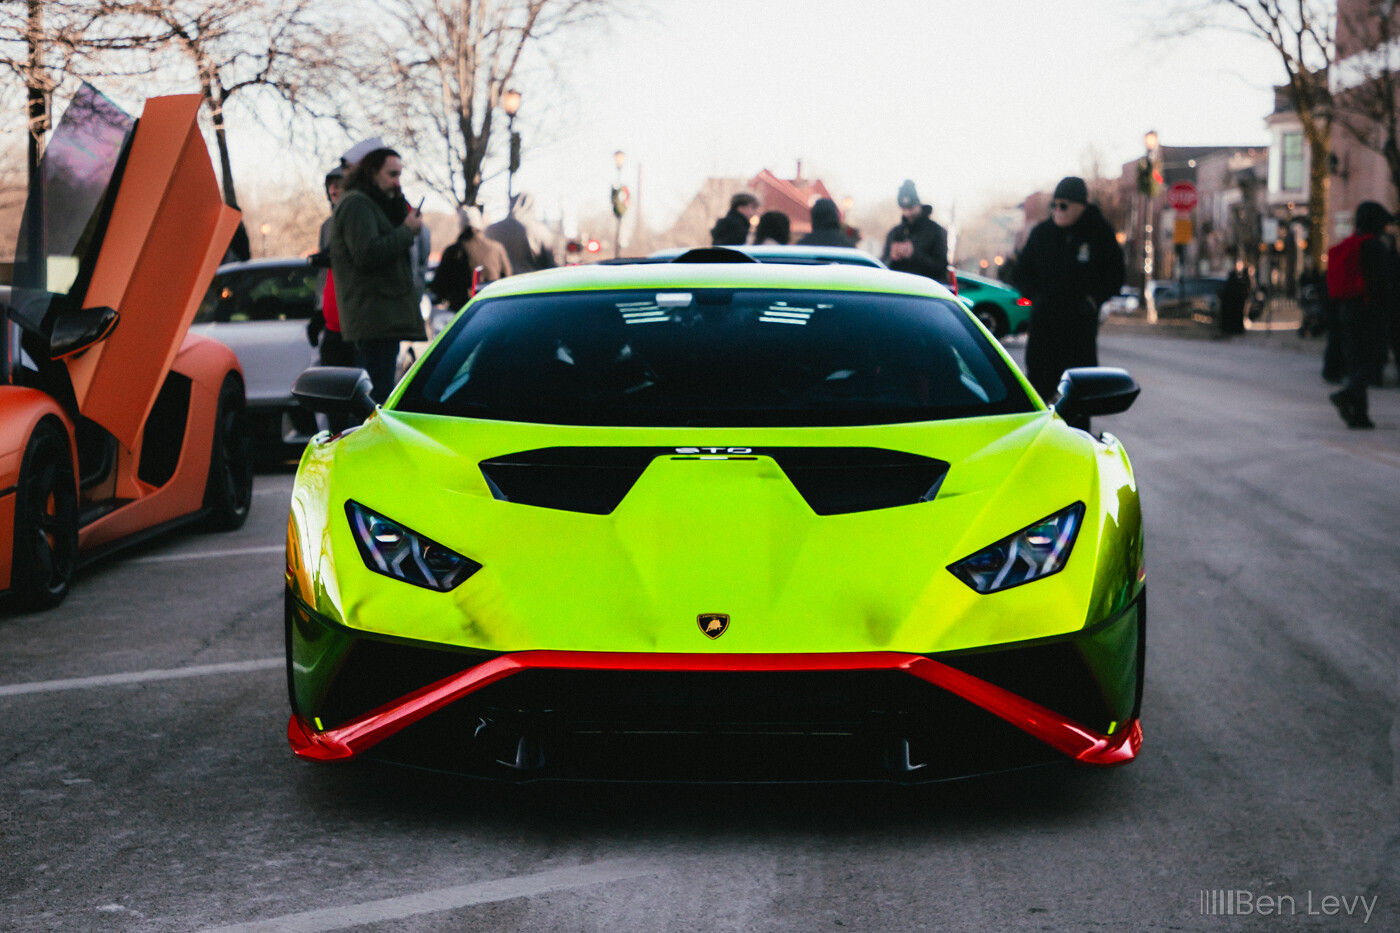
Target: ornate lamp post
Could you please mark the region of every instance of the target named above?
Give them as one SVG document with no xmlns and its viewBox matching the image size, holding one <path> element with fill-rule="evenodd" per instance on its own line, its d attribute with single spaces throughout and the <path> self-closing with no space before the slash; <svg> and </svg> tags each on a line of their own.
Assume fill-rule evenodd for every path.
<svg viewBox="0 0 1400 933">
<path fill-rule="evenodd" d="M 1157 189 L 1158 163 L 1160 156 L 1158 137 L 1155 130 L 1150 130 L 1144 136 L 1145 155 L 1139 163 L 1138 186 L 1145 198 L 1143 263 L 1144 285 L 1152 278 L 1154 271 L 1154 256 L 1155 238 L 1153 208 L 1153 199 Z"/>
<path fill-rule="evenodd" d="M 521 136 L 513 128 L 514 119 L 521 105 L 522 96 L 520 92 L 514 89 L 507 89 L 501 97 L 501 105 L 508 118 L 509 150 L 508 177 L 508 205 L 513 197 L 513 176 L 520 166 L 521 144 Z"/>
</svg>

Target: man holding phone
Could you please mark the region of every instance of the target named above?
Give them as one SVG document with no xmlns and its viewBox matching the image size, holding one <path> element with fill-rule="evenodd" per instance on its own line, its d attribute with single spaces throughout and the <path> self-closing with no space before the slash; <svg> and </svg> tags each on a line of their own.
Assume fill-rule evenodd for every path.
<svg viewBox="0 0 1400 933">
<path fill-rule="evenodd" d="M 422 293 L 414 272 L 414 250 L 423 226 L 420 210 L 410 206 L 402 194 L 400 183 L 403 167 L 400 155 L 392 149 L 381 148 L 369 152 L 351 170 L 345 180 L 345 191 L 334 211 L 330 247 L 331 260 L 343 338 L 354 346 L 356 364 L 368 372 L 373 384 L 372 397 L 383 403 L 392 389 L 400 342 L 426 340 L 426 332 L 418 301 Z"/>
<path fill-rule="evenodd" d="M 931 218 L 932 207 L 922 203 L 912 180 L 904 180 L 898 191 L 897 200 L 903 218 L 887 235 L 882 255 L 883 261 L 893 270 L 926 276 L 948 285 L 948 251 L 946 230 Z"/>
</svg>

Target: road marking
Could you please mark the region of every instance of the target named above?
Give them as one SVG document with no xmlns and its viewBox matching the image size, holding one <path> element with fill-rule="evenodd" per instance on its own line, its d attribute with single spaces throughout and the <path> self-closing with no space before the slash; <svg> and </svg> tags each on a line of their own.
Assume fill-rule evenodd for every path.
<svg viewBox="0 0 1400 933">
<path fill-rule="evenodd" d="M 122 563 L 130 564 L 157 563 L 238 556 L 261 554 L 284 553 L 286 549 L 285 544 L 271 546 L 249 547 L 214 551 L 201 551 L 149 556 L 130 559 Z"/>
<path fill-rule="evenodd" d="M 419 893 L 349 906 L 308 911 L 266 920 L 209 928 L 198 933 L 329 933 L 368 924 L 390 921 L 477 905 L 657 874 L 659 869 L 636 860 L 613 860 Z"/>
<path fill-rule="evenodd" d="M 80 678 L 63 679 L 22 684 L 0 685 L 0 697 L 76 689 L 134 684 L 219 674 L 249 672 L 285 668 L 285 658 L 268 658 L 257 660 L 203 665 L 172 669 L 163 669 Z"/>
</svg>

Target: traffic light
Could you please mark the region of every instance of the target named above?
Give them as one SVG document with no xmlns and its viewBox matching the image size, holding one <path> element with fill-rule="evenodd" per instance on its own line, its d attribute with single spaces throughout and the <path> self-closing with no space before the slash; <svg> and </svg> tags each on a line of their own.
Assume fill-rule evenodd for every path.
<svg viewBox="0 0 1400 933">
<path fill-rule="evenodd" d="M 612 209 L 616 217 L 620 219 L 626 212 L 630 199 L 630 193 L 627 187 L 618 185 L 619 186 L 613 186 L 611 195 Z"/>
</svg>

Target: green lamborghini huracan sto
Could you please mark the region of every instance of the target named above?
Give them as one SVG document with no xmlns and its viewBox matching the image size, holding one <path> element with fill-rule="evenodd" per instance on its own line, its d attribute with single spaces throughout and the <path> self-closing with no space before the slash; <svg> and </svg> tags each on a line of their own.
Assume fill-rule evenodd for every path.
<svg viewBox="0 0 1400 933">
<path fill-rule="evenodd" d="M 360 369 L 307 369 L 295 387 L 301 403 L 327 413 L 359 412 L 363 425 L 313 439 L 302 457 L 291 501 L 285 581 L 290 743 L 297 756 L 320 761 L 372 758 L 505 780 L 781 781 L 932 781 L 1060 760 L 1101 767 L 1131 761 L 1139 751 L 1145 617 L 1142 520 L 1133 469 L 1117 438 L 1090 432 L 1090 418 L 1125 411 L 1139 391 L 1126 371 L 1103 368 L 1067 370 L 1052 408 L 1038 397 L 999 344 L 953 295 L 932 280 L 878 269 L 765 265 L 726 251 L 700 250 L 669 262 L 572 267 L 504 279 L 480 290 L 377 409 Z"/>
</svg>

